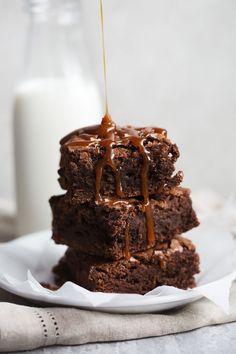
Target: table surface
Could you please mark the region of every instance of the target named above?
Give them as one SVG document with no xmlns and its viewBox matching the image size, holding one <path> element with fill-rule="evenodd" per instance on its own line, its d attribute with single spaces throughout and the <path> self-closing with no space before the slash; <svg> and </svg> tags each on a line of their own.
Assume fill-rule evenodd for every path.
<svg viewBox="0 0 236 354">
<path fill-rule="evenodd" d="M 187 332 L 159 337 L 141 339 L 135 340 L 106 343 L 87 344 L 78 346 L 51 347 L 38 349 L 31 351 L 23 351 L 18 353 L 45 354 L 112 354 L 134 353 L 157 354 L 209 354 L 236 354 L 236 322 L 226 324 L 210 326 Z M 8 293 L 1 289 L 0 290 L 0 301 L 7 302 L 5 301 L 23 305 L 27 305 L 27 301 L 12 294 Z"/>
<path fill-rule="evenodd" d="M 88 344 L 77 346 L 62 346 L 42 348 L 31 351 L 22 351 L 18 353 L 45 354 L 112 354 L 110 353 L 117 354 L 130 353 L 134 354 L 138 353 L 153 354 L 203 354 L 236 354 L 236 322 L 210 326 L 182 333 L 157 337 L 134 340 L 105 343 Z M 7 302 L 5 301 L 23 305 L 27 305 L 27 301 L 24 299 L 4 291 L 5 290 L 0 289 L 0 301 Z"/>
<path fill-rule="evenodd" d="M 88 344 L 79 346 L 57 347 L 45 348 L 32 351 L 26 351 L 20 353 L 45 354 L 109 354 L 137 353 L 154 354 L 203 354 L 236 354 L 236 322 L 227 324 L 211 326 L 183 333 L 159 337 L 142 339 L 136 340 L 106 343 Z"/>
</svg>

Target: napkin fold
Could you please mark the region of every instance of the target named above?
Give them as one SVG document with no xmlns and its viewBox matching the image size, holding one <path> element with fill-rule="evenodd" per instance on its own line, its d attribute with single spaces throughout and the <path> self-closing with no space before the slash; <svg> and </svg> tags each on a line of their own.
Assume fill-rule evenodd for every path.
<svg viewBox="0 0 236 354">
<path fill-rule="evenodd" d="M 14 304 L 6 301 L 12 301 L 20 303 L 26 303 L 25 300 L 8 296 L 5 291 L 0 294 L 0 332 L 0 352 L 26 350 L 55 345 L 77 345 L 86 343 L 116 341 L 133 339 L 164 335 L 187 331 L 210 325 L 219 324 L 236 321 L 236 281 L 232 285 L 230 299 L 230 313 L 226 314 L 217 306 L 205 298 L 181 308 L 172 310 L 161 314 L 132 314 L 122 315 L 82 310 L 74 308 L 56 307 L 34 307 L 27 305 Z"/>
</svg>

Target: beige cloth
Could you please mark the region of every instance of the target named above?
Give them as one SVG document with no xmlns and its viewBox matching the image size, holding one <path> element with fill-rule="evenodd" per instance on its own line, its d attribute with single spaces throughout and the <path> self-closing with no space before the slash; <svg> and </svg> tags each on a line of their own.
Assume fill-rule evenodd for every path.
<svg viewBox="0 0 236 354">
<path fill-rule="evenodd" d="M 236 321 L 236 283 L 234 283 L 231 290 L 230 307 L 230 315 L 226 315 L 222 310 L 207 299 L 203 299 L 179 309 L 171 310 L 162 314 L 144 314 L 124 315 L 112 314 L 61 307 L 33 307 L 29 305 L 21 305 L 27 301 L 0 291 L 0 297 L 1 301 L 0 306 L 0 352 L 25 350 L 54 345 L 72 345 L 96 342 L 125 340 L 155 336 L 160 336 L 168 334 L 182 332 L 210 325 Z"/>
</svg>

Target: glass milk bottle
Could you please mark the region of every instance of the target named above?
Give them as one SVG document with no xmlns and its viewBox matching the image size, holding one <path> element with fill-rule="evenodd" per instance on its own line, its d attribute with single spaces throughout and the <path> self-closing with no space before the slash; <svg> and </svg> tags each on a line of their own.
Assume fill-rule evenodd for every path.
<svg viewBox="0 0 236 354">
<path fill-rule="evenodd" d="M 14 126 L 15 148 L 16 188 L 17 209 L 16 234 L 23 234 L 49 228 L 51 224 L 51 214 L 48 202 L 49 197 L 54 194 L 62 193 L 57 181 L 57 172 L 59 165 L 59 140 L 69 132 L 85 125 L 96 124 L 100 121 L 102 111 L 100 97 L 95 83 L 87 66 L 88 56 L 84 47 L 82 27 L 80 23 L 80 9 L 78 1 L 66 0 L 32 0 L 27 2 L 30 12 L 30 21 L 28 45 L 26 53 L 24 74 L 16 87 L 14 99 Z"/>
</svg>

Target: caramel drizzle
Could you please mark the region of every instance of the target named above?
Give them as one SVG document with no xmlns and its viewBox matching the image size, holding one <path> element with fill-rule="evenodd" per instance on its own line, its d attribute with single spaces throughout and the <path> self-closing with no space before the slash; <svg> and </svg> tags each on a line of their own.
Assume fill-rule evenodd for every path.
<svg viewBox="0 0 236 354">
<path fill-rule="evenodd" d="M 130 143 L 137 148 L 142 157 L 141 176 L 141 193 L 143 197 L 143 201 L 142 210 L 145 214 L 146 218 L 147 238 L 147 242 L 150 247 L 155 244 L 155 240 L 154 225 L 151 206 L 149 198 L 148 183 L 148 175 L 149 165 L 150 159 L 148 150 L 145 148 L 144 143 L 146 139 L 138 135 L 138 130 L 132 130 L 128 128 L 126 131 L 117 129 L 112 120 L 107 123 L 107 115 L 102 119 L 101 130 L 104 131 L 104 121 L 105 123 L 106 134 L 100 144 L 100 145 L 105 148 L 105 154 L 104 158 L 99 161 L 95 169 L 96 177 L 96 203 L 101 202 L 102 198 L 100 194 L 102 176 L 104 167 L 108 165 L 112 168 L 115 174 L 116 182 L 116 193 L 118 197 L 122 197 L 122 188 L 120 175 L 120 171 L 116 167 L 114 160 L 114 156 L 113 149 L 117 142 L 117 138 L 118 136 L 121 144 L 128 144 Z"/>
<path fill-rule="evenodd" d="M 103 118 L 100 126 L 98 130 L 98 135 L 103 138 L 100 143 L 101 147 L 105 148 L 105 154 L 104 158 L 100 160 L 97 164 L 95 169 L 96 177 L 96 181 L 95 185 L 96 189 L 96 195 L 95 200 L 98 204 L 102 199 L 101 194 L 100 196 L 101 183 L 104 167 L 108 165 L 111 167 L 115 174 L 116 186 L 116 192 L 117 196 L 122 197 L 122 188 L 120 175 L 120 171 L 116 167 L 114 160 L 114 155 L 113 148 L 115 144 L 115 137 L 116 127 L 110 116 L 109 117 L 108 112 Z"/>
<path fill-rule="evenodd" d="M 114 207 L 120 204 L 122 205 L 125 204 L 128 209 L 132 207 L 132 203 L 128 200 L 113 198 L 104 198 L 102 202 L 103 204 L 107 204 Z M 129 242 L 130 238 L 129 231 L 129 227 L 128 220 L 126 220 L 125 229 L 124 231 L 125 235 L 125 242 L 123 254 L 126 259 L 129 260 L 131 256 L 129 249 Z"/>
<path fill-rule="evenodd" d="M 107 199 L 103 199 L 100 193 L 102 178 L 104 172 L 104 168 L 108 166 L 114 171 L 116 184 L 116 194 L 119 198 L 123 197 L 121 178 L 119 169 L 116 166 L 114 159 L 114 147 L 122 145 L 133 145 L 139 152 L 142 157 L 142 162 L 140 178 L 141 178 L 141 193 L 143 197 L 143 201 L 142 210 L 146 217 L 147 243 L 149 247 L 153 246 L 155 243 L 155 239 L 153 218 L 151 206 L 149 198 L 148 181 L 149 162 L 150 162 L 149 152 L 145 147 L 145 143 L 148 137 L 158 134 L 166 136 L 167 134 L 166 130 L 159 128 L 134 128 L 130 126 L 123 128 L 117 127 L 109 114 L 108 109 L 107 81 L 106 68 L 105 42 L 104 37 L 104 22 L 102 0 L 100 0 L 100 15 L 102 35 L 103 64 L 104 72 L 105 98 L 105 114 L 100 125 L 83 128 L 71 133 L 61 140 L 61 144 L 66 144 L 70 150 L 75 150 L 78 146 L 85 147 L 93 145 L 99 148 L 103 148 L 105 151 L 104 155 L 98 162 L 95 168 L 95 176 L 96 174 L 95 187 L 96 191 L 95 202 L 98 204 L 102 202 L 107 202 Z M 125 257 L 130 259 L 129 244 L 129 236 L 128 223 L 125 230 Z"/>
<path fill-rule="evenodd" d="M 154 227 L 151 204 L 149 199 L 148 180 L 148 174 L 150 159 L 149 152 L 145 146 L 145 143 L 149 137 L 155 138 L 158 133 L 166 137 L 167 131 L 161 128 L 135 128 L 130 126 L 121 128 L 116 126 L 109 114 L 105 114 L 100 125 L 83 128 L 70 134 L 61 141 L 62 144 L 66 144 L 70 150 L 74 150 L 79 146 L 84 147 L 92 145 L 96 146 L 98 148 L 104 148 L 105 152 L 103 157 L 98 162 L 95 168 L 95 173 L 96 177 L 95 184 L 96 193 L 95 202 L 98 204 L 105 201 L 100 194 L 102 178 L 105 166 L 110 166 L 114 172 L 116 183 L 116 194 L 119 198 L 123 198 L 122 184 L 119 170 L 116 166 L 114 159 L 114 147 L 121 146 L 133 145 L 139 152 L 142 157 L 142 164 L 140 173 L 141 185 L 141 193 L 143 197 L 143 201 L 142 210 L 145 214 L 146 218 L 147 238 L 147 243 L 149 247 L 153 246 L 155 243 L 155 238 Z"/>
<path fill-rule="evenodd" d="M 144 199 L 142 208 L 145 213 L 146 218 L 147 236 L 148 245 L 152 247 L 155 243 L 155 239 L 154 226 L 152 211 L 150 202 L 149 198 L 148 181 L 148 176 L 149 164 L 150 160 L 149 153 L 145 148 L 142 140 L 141 142 L 140 140 L 139 146 L 140 152 L 143 158 L 143 161 L 141 169 L 141 188 L 142 194 Z"/>
</svg>

